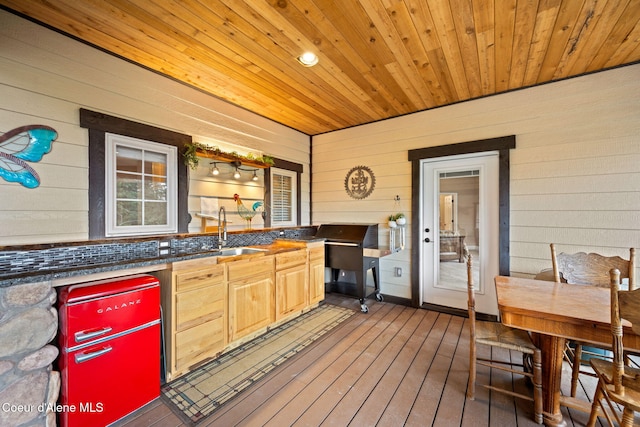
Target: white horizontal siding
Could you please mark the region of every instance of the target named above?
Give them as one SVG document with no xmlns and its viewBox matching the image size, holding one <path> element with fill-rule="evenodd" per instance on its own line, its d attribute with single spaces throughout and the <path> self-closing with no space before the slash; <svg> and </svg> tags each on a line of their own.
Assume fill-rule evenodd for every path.
<svg viewBox="0 0 640 427">
<path fill-rule="evenodd" d="M 217 145 L 224 150 L 268 155 L 303 164 L 302 186 L 303 224 L 309 224 L 310 196 L 309 136 L 296 131 L 85 45 L 4 11 L 0 12 L 0 133 L 28 124 L 41 124 L 53 127 L 59 133 L 51 152 L 33 166 L 41 176 L 41 185 L 35 189 L 27 189 L 18 184 L 0 180 L 0 193 L 4 202 L 0 205 L 0 245 L 20 244 L 83 240 L 88 236 L 88 131 L 79 126 L 79 109 L 84 108 L 161 128 L 191 135 L 194 141 Z M 254 183 L 222 188 L 204 176 L 191 184 L 193 191 L 189 201 L 189 211 L 193 214 L 198 210 L 200 195 L 231 198 L 236 191 L 245 198 L 253 197 Z M 200 219 L 194 216 L 189 231 L 199 231 Z M 227 206 L 231 217 L 237 215 L 234 202 Z M 241 228 L 240 222 L 235 220 L 234 225 Z"/>
<path fill-rule="evenodd" d="M 512 274 L 530 276 L 545 268 L 551 268 L 549 243 L 554 242 L 567 252 L 593 251 L 608 255 L 628 256 L 629 246 L 640 247 L 640 64 L 494 96 L 313 137 L 313 221 L 319 223 L 337 220 L 380 223 L 381 229 L 386 229 L 386 216 L 398 210 L 393 198 L 400 194 L 402 211 L 408 212 L 411 206 L 411 165 L 407 158 L 408 150 L 516 134 L 516 149 L 511 151 L 511 212 L 510 249 Z M 344 176 L 355 165 L 369 166 L 376 175 L 376 190 L 365 200 L 351 200 L 344 191 Z M 399 296 L 410 295 L 410 272 L 405 268 L 402 278 L 393 277 L 393 266 L 405 266 L 396 256 L 382 259 L 382 292 Z M 408 236 L 408 249 L 404 258 L 410 260 L 411 240 Z"/>
</svg>

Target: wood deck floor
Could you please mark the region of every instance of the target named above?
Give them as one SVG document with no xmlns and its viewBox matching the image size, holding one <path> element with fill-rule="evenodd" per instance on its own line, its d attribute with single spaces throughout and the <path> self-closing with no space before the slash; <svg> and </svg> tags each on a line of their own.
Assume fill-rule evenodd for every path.
<svg viewBox="0 0 640 427">
<path fill-rule="evenodd" d="M 475 401 L 465 400 L 468 377 L 468 328 L 465 318 L 368 300 L 369 313 L 358 313 L 286 364 L 280 367 L 243 394 L 228 403 L 198 426 L 339 426 L 534 426 L 531 402 L 519 400 L 478 387 Z M 119 427 L 176 427 L 185 425 L 161 400 L 157 399 L 115 424 Z M 589 414 L 562 408 L 568 426 L 585 426 Z M 359 310 L 357 299 L 330 294 L 325 301 Z M 495 374 L 490 379 L 494 382 L 513 382 L 515 387 L 526 387 L 523 382 Z M 595 381 L 583 381 L 582 397 L 592 396 Z M 478 382 L 488 380 L 489 372 L 479 367 Z M 568 390 L 568 370 L 563 377 L 563 391 Z"/>
</svg>

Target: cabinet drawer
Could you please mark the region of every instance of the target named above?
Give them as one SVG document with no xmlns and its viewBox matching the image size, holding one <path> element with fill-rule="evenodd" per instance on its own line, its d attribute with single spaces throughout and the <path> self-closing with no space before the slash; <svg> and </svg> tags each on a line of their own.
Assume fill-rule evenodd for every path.
<svg viewBox="0 0 640 427">
<path fill-rule="evenodd" d="M 228 266 L 228 281 L 230 282 L 245 279 L 250 277 L 267 273 L 273 273 L 274 265 L 274 259 L 273 255 L 268 255 L 270 256 L 257 257 L 244 260 L 239 260 L 225 264 Z"/>
<path fill-rule="evenodd" d="M 180 272 L 176 272 L 176 292 L 182 292 L 207 286 L 210 286 L 218 283 L 222 284 L 224 281 L 224 265 L 210 265 L 205 268 Z"/>
<path fill-rule="evenodd" d="M 307 260 L 307 255 L 305 250 L 296 250 L 275 255 L 276 263 L 276 270 L 281 270 L 293 267 L 298 265 L 305 264 Z"/>
<path fill-rule="evenodd" d="M 175 334 L 176 369 L 180 371 L 196 363 L 213 356 L 224 348 L 224 323 L 222 318 L 218 318 Z"/>
<path fill-rule="evenodd" d="M 309 248 L 309 256 L 310 260 L 316 260 L 314 259 L 324 258 L 325 253 L 325 249 L 324 246 L 319 247 Z"/>
<path fill-rule="evenodd" d="M 180 331 L 225 315 L 225 286 L 221 283 L 210 287 L 188 291 L 176 294 L 175 306 L 176 320 L 176 331 Z"/>
</svg>

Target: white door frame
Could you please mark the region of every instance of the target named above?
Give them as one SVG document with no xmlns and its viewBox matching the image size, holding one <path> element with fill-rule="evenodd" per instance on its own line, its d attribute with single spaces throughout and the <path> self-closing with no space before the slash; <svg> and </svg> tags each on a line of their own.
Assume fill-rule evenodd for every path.
<svg viewBox="0 0 640 427">
<path fill-rule="evenodd" d="M 420 199 L 422 191 L 421 160 L 439 158 L 454 155 L 495 151 L 499 151 L 499 198 L 500 202 L 499 215 L 499 275 L 510 275 L 510 202 L 509 198 L 510 188 L 510 151 L 516 148 L 516 135 L 507 135 L 495 137 L 441 145 L 432 145 L 425 147 L 408 150 L 408 159 L 411 163 L 411 189 L 413 195 L 411 205 L 412 218 L 418 218 L 422 216 Z M 419 249 L 423 241 L 423 232 L 422 225 L 419 220 L 411 221 L 411 266 L 411 285 L 410 295 L 412 307 L 422 307 L 421 282 L 421 272 L 419 267 L 421 263 L 421 254 Z"/>
<path fill-rule="evenodd" d="M 421 160 L 421 179 L 422 187 L 420 205 L 420 264 L 420 302 L 461 309 L 465 309 L 467 304 L 466 287 L 462 284 L 453 288 L 445 288 L 438 283 L 440 262 L 439 257 L 439 173 L 447 171 L 480 170 L 480 202 L 484 207 L 480 213 L 480 258 L 475 261 L 480 268 L 480 279 L 477 288 L 476 304 L 479 312 L 497 316 L 498 310 L 493 279 L 499 272 L 499 152 L 476 153 Z M 429 243 L 424 242 L 429 239 Z"/>
</svg>

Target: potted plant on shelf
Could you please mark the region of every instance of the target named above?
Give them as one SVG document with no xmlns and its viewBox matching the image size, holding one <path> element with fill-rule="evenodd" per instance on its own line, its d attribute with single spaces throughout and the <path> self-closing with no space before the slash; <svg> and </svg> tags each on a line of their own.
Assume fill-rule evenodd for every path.
<svg viewBox="0 0 640 427">
<path fill-rule="evenodd" d="M 397 224 L 396 220 L 396 216 L 392 214 L 388 218 L 388 226 L 391 228 L 396 228 L 398 224 Z"/>
<path fill-rule="evenodd" d="M 199 157 L 203 157 L 230 163 L 238 162 L 240 164 L 258 168 L 267 168 L 274 165 L 274 159 L 268 155 L 257 156 L 251 153 L 243 156 L 234 151 L 230 153 L 223 152 L 216 146 L 210 146 L 197 142 L 184 144 L 184 148 L 183 157 L 185 164 L 192 169 L 196 169 L 199 163 Z"/>
</svg>

